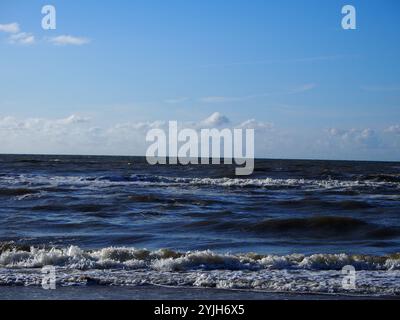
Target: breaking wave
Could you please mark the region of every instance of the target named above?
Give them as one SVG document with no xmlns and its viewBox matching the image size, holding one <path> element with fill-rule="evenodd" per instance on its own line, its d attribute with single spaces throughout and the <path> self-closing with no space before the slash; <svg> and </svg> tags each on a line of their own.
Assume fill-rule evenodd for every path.
<svg viewBox="0 0 400 320">
<path fill-rule="evenodd" d="M 54 176 L 24 175 L 1 177 L 0 182 L 12 185 L 22 184 L 57 186 L 61 187 L 64 186 L 99 187 L 127 185 L 166 186 L 206 186 L 229 187 L 248 188 L 252 187 L 273 188 L 295 188 L 328 189 L 374 188 L 386 187 L 391 188 L 400 189 L 400 182 L 395 179 L 382 180 L 378 179 L 339 180 L 325 179 L 298 179 L 259 178 L 192 178 L 161 176 L 144 174 L 135 174 L 128 176 L 102 176 L 98 177 L 86 176 Z M 26 191 L 35 192 L 34 188 Z"/>
<path fill-rule="evenodd" d="M 148 285 L 182 287 L 193 287 L 250 290 L 269 292 L 343 294 L 377 295 L 400 296 L 400 254 L 381 256 L 336 254 L 319 254 L 309 255 L 295 254 L 283 256 L 273 255 L 262 255 L 253 253 L 239 254 L 222 254 L 210 251 L 198 251 L 180 252 L 166 249 L 152 251 L 143 249 L 110 247 L 97 250 L 86 250 L 73 246 L 62 248 L 45 248 L 20 246 L 12 243 L 3 243 L 0 247 L 0 286 L 40 286 L 42 280 L 41 267 L 51 265 L 56 267 L 57 286 L 80 286 L 95 285 L 118 286 L 144 286 Z M 341 269 L 347 265 L 353 265 L 357 270 L 357 287 L 350 292 L 343 289 Z"/>
<path fill-rule="evenodd" d="M 281 256 L 275 255 L 265 255 L 253 253 L 237 254 L 221 254 L 209 250 L 181 252 L 168 249 L 162 249 L 153 251 L 149 250 L 123 247 L 109 247 L 96 250 L 84 250 L 76 246 L 60 248 L 54 247 L 31 247 L 16 245 L 12 243 L 5 243 L 0 246 L 0 267 L 7 268 L 36 268 L 51 265 L 75 269 L 106 269 L 111 268 L 134 269 L 148 269 L 166 271 L 208 270 L 249 270 L 272 269 L 296 269 L 319 270 L 339 270 L 347 265 L 352 265 L 358 270 L 400 270 L 400 253 L 384 256 L 338 254 L 315 254 L 311 255 L 295 254 Z"/>
</svg>

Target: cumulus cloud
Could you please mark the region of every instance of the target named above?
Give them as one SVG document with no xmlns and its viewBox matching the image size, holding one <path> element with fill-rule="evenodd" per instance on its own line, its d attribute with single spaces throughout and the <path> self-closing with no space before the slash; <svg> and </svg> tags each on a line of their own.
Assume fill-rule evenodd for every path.
<svg viewBox="0 0 400 320">
<path fill-rule="evenodd" d="M 50 42 L 56 45 L 62 46 L 71 45 L 79 46 L 82 45 L 87 44 L 91 41 L 89 39 L 81 37 L 77 37 L 69 35 L 62 35 L 58 36 L 50 38 L 49 39 Z"/>
<path fill-rule="evenodd" d="M 19 24 L 14 22 L 15 23 L 4 24 L 0 24 L 0 32 L 11 33 L 19 33 L 20 29 Z"/>
<path fill-rule="evenodd" d="M 157 128 L 168 130 L 168 121 L 122 122 L 107 126 L 94 125 L 91 119 L 77 115 L 72 115 L 67 117 L 54 119 L 42 118 L 34 118 L 20 119 L 12 117 L 0 117 L 0 152 L 7 153 L 54 153 L 109 154 L 121 154 L 144 155 L 148 146 L 145 139 L 147 132 L 152 129 Z M 191 128 L 197 131 L 203 128 L 252 128 L 260 131 L 272 125 L 256 121 L 252 119 L 237 124 L 233 123 L 225 116 L 217 111 L 205 119 L 197 121 L 178 121 L 179 129 Z"/>
<path fill-rule="evenodd" d="M 230 123 L 230 120 L 225 116 L 218 112 L 215 112 L 201 122 L 202 125 L 209 126 L 209 127 L 213 126 L 218 127 Z"/>
<path fill-rule="evenodd" d="M 55 119 L 43 118 L 32 118 L 20 119 L 13 117 L 8 117 L 0 118 L 0 152 L 7 153 L 79 153 L 86 154 L 86 147 L 91 144 L 95 145 L 99 144 L 99 140 L 95 138 L 90 126 L 90 119 L 76 115 L 72 115 L 68 117 Z"/>
<path fill-rule="evenodd" d="M 74 114 L 66 117 L 52 119 L 46 118 L 33 118 L 21 119 L 13 117 L 0 117 L 0 153 L 53 153 L 127 155 L 144 155 L 149 144 L 144 140 L 149 129 L 160 128 L 168 131 L 168 121 L 129 121 L 107 125 L 95 124 L 94 120 Z M 329 128 L 324 133 L 318 130 L 308 132 L 298 131 L 294 128 L 275 127 L 273 123 L 252 119 L 234 122 L 220 112 L 215 112 L 203 120 L 191 121 L 178 121 L 179 129 L 191 128 L 199 132 L 200 129 L 213 127 L 218 129 L 231 128 L 255 129 L 255 147 L 256 155 L 260 157 L 289 158 L 300 158 L 304 157 L 313 158 L 350 159 L 395 159 L 400 156 L 397 135 L 381 133 L 387 132 L 400 133 L 400 125 L 394 125 L 384 130 L 378 130 L 370 128 Z"/>
<path fill-rule="evenodd" d="M 89 122 L 89 118 L 85 118 L 77 115 L 72 115 L 66 118 L 56 119 L 34 118 L 30 118 L 22 120 L 19 120 L 13 117 L 8 117 L 0 118 L 0 130 L 6 130 L 12 133 L 28 133 L 32 131 L 47 133 L 51 133 L 55 129 L 54 134 L 56 130 L 72 126 L 72 125 L 84 123 Z"/>
</svg>

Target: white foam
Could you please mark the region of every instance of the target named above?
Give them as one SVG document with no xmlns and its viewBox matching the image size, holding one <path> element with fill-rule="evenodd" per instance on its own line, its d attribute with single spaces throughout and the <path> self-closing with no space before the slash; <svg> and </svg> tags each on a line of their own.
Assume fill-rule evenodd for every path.
<svg viewBox="0 0 400 320">
<path fill-rule="evenodd" d="M 211 287 L 215 288 L 257 290 L 273 292 L 348 293 L 342 286 L 341 267 L 350 264 L 357 269 L 357 287 L 349 293 L 369 295 L 400 295 L 400 255 L 377 256 L 335 254 L 317 254 L 306 256 L 298 253 L 284 256 L 272 255 L 260 255 L 252 253 L 242 254 L 222 254 L 211 251 L 199 251 L 179 252 L 171 250 L 149 250 L 123 247 L 111 247 L 94 250 L 84 250 L 76 246 L 63 248 L 32 248 L 28 251 L 23 251 L 16 248 L 3 251 L 0 256 L 0 285 L 28 285 L 39 286 L 41 282 L 40 266 L 55 265 L 57 272 L 57 283 L 62 286 L 94 284 L 103 285 L 133 286 L 152 285 L 196 287 Z"/>
<path fill-rule="evenodd" d="M 7 186 L 24 185 L 29 184 L 30 186 L 39 188 L 44 186 L 53 187 L 76 187 L 95 188 L 111 186 L 131 185 L 150 186 L 186 186 L 191 185 L 195 186 L 208 185 L 223 187 L 261 187 L 265 188 L 272 187 L 300 187 L 308 189 L 334 189 L 339 188 L 343 189 L 363 187 L 373 188 L 380 187 L 388 187 L 400 189 L 400 182 L 387 182 L 368 180 L 336 180 L 330 179 L 326 180 L 310 179 L 296 179 L 290 178 L 286 179 L 264 178 L 249 179 L 243 178 L 186 178 L 148 175 L 132 175 L 130 180 L 114 181 L 105 177 L 77 176 L 61 176 L 35 175 L 23 174 L 21 175 L 0 177 L 0 183 Z"/>
<path fill-rule="evenodd" d="M 166 271 L 207 270 L 259 270 L 266 269 L 271 270 L 298 269 L 311 270 L 339 270 L 346 265 L 352 265 L 359 270 L 400 270 L 400 255 L 380 256 L 338 254 L 316 254 L 310 255 L 294 254 L 282 256 L 274 255 L 259 255 L 250 253 L 244 254 L 227 254 L 217 253 L 209 250 L 203 251 L 197 251 L 179 252 L 171 250 L 158 250 L 152 251 L 144 249 L 121 247 L 111 247 L 94 250 L 84 250 L 76 246 L 72 246 L 64 248 L 39 248 L 31 247 L 29 251 L 15 249 L 3 251 L 0 255 L 0 267 L 13 268 L 35 268 L 47 265 L 53 265 L 73 269 L 93 269 L 116 268 L 127 269 L 146 268 L 150 270 Z"/>
<path fill-rule="evenodd" d="M 68 286 L 85 285 L 132 286 L 154 285 L 161 286 L 214 288 L 251 290 L 269 292 L 304 293 L 337 294 L 348 294 L 374 296 L 400 296 L 400 271 L 358 271 L 356 275 L 356 289 L 348 290 L 342 287 L 343 276 L 340 271 L 326 270 L 321 271 L 299 270 L 268 270 L 240 271 L 225 270 L 170 272 L 153 270 L 72 270 L 58 267 L 56 271 L 57 286 Z M 10 270 L 0 268 L 0 285 L 11 285 L 40 286 L 42 277 L 40 269 L 18 269 Z"/>
</svg>

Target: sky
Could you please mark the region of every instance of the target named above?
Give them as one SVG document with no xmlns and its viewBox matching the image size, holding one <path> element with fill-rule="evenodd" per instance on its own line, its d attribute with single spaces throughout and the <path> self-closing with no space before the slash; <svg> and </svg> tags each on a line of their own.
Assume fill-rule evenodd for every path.
<svg viewBox="0 0 400 320">
<path fill-rule="evenodd" d="M 370 160 L 400 161 L 400 2 L 396 0 L 343 1 L 291 0 L 272 1 L 262 0 L 160 0 L 72 1 L 0 0 L 0 153 L 144 155 L 147 147 L 145 135 L 150 128 L 165 127 L 169 120 L 179 121 L 181 127 L 197 127 L 201 126 L 254 128 L 256 133 L 256 157 L 272 158 Z M 356 8 L 357 30 L 344 30 L 341 25 L 343 6 L 348 4 Z M 42 30 L 42 7 L 49 4 L 56 8 L 56 30 Z"/>
</svg>

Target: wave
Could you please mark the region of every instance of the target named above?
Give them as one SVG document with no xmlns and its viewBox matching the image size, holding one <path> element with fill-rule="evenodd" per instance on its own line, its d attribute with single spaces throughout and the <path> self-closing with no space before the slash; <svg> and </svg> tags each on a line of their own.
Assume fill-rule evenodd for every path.
<svg viewBox="0 0 400 320">
<path fill-rule="evenodd" d="M 400 174 L 368 174 L 364 175 L 360 175 L 358 178 L 361 180 L 368 181 L 389 182 L 400 182 Z"/>
<path fill-rule="evenodd" d="M 0 245 L 0 285 L 11 286 L 19 285 L 28 286 L 40 286 L 42 280 L 41 267 L 51 265 L 56 267 L 57 286 L 96 285 L 119 286 L 144 286 L 148 285 L 182 287 L 194 287 L 250 290 L 294 293 L 299 292 L 333 294 L 387 295 L 392 296 L 400 296 L 400 254 L 381 256 L 337 254 L 318 254 L 310 255 L 294 254 L 282 256 L 250 253 L 240 254 L 225 254 L 208 251 L 194 251 L 182 252 L 165 249 L 152 251 L 148 250 L 123 247 L 112 247 L 95 250 L 86 250 L 73 246 L 61 248 L 29 247 L 17 245 L 13 243 L 4 244 Z M 350 292 L 342 286 L 342 267 L 352 265 L 356 270 L 357 287 Z"/>
<path fill-rule="evenodd" d="M 51 265 L 75 269 L 106 269 L 111 268 L 134 269 L 149 269 L 163 271 L 208 270 L 234 270 L 285 269 L 330 270 L 339 270 L 347 265 L 352 265 L 358 270 L 400 270 L 400 253 L 384 256 L 337 254 L 315 254 L 311 255 L 295 254 L 281 256 L 275 255 L 265 255 L 253 253 L 235 254 L 227 254 L 217 253 L 209 250 L 203 251 L 193 251 L 181 252 L 169 249 L 152 250 L 123 247 L 110 247 L 94 250 L 85 250 L 76 246 L 62 247 L 29 246 L 3 242 L 0 246 L 0 267 L 7 268 L 36 268 Z"/>
<path fill-rule="evenodd" d="M 103 187 L 117 185 L 137 185 L 160 186 L 169 186 L 173 185 L 180 186 L 204 186 L 233 187 L 244 188 L 248 187 L 269 188 L 295 188 L 324 189 L 372 188 L 387 187 L 400 189 L 400 182 L 388 181 L 380 181 L 360 179 L 356 180 L 308 179 L 294 179 L 290 178 L 286 179 L 270 178 L 212 178 L 176 177 L 162 176 L 147 174 L 135 174 L 128 176 L 65 176 L 43 175 L 21 175 L 1 177 L 0 182 L 13 185 L 20 184 L 25 184 L 57 186 L 84 186 Z"/>
<path fill-rule="evenodd" d="M 385 182 L 350 180 L 335 180 L 297 179 L 285 179 L 263 178 L 254 179 L 238 178 L 176 178 L 176 182 L 183 182 L 194 185 L 211 185 L 225 187 L 274 187 L 285 188 L 307 187 L 317 189 L 353 188 L 354 187 L 378 187 L 388 186 L 400 188 L 400 184 L 392 182 Z"/>
<path fill-rule="evenodd" d="M 369 240 L 374 239 L 386 239 L 400 237 L 400 227 L 391 227 L 370 223 L 356 218 L 335 216 L 320 216 L 307 218 L 267 219 L 261 221 L 253 222 L 243 219 L 238 221 L 210 219 L 191 222 L 185 225 L 186 228 L 193 229 L 203 228 L 223 232 L 229 231 L 250 232 L 258 234 L 260 236 L 273 236 L 309 239 L 336 239 L 340 240 L 347 239 L 356 240 L 365 239 Z"/>
</svg>

